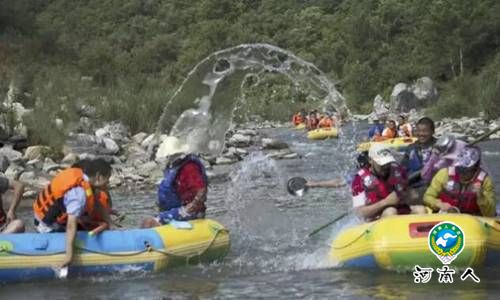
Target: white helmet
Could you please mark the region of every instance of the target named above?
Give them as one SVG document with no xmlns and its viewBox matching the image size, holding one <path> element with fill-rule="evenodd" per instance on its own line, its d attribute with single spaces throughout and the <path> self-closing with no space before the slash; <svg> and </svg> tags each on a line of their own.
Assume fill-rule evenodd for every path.
<svg viewBox="0 0 500 300">
<path fill-rule="evenodd" d="M 454 147 L 456 139 L 455 136 L 451 135 L 443 135 L 437 140 L 434 146 L 440 153 L 447 153 Z"/>
</svg>

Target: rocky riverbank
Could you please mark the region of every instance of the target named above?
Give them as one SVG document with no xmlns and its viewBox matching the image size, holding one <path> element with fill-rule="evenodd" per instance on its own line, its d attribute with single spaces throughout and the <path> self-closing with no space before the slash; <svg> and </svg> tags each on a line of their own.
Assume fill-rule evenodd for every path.
<svg viewBox="0 0 500 300">
<path fill-rule="evenodd" d="M 68 167 L 80 159 L 102 157 L 112 163 L 113 173 L 110 182 L 111 187 L 129 190 L 151 189 L 161 181 L 164 162 L 160 159 L 155 159 L 154 150 L 167 136 L 162 134 L 158 139 L 153 133 L 143 132 L 131 135 L 127 128 L 119 123 L 113 122 L 107 124 L 91 133 L 70 133 L 62 151 L 62 155 L 55 155 L 54 150 L 44 145 L 37 145 L 17 150 L 17 145 L 7 143 L 0 148 L 0 170 L 6 177 L 23 181 L 26 185 L 25 197 L 34 197 L 41 188 L 46 185 L 55 174 L 60 170 Z M 219 182 L 229 180 L 230 165 L 236 164 L 253 151 L 262 151 L 272 159 L 294 159 L 299 155 L 291 151 L 286 143 L 269 138 L 262 133 L 261 129 L 281 127 L 286 125 L 267 121 L 260 123 L 250 123 L 233 127 L 226 135 L 225 148 L 221 156 L 203 156 L 203 160 L 207 168 L 207 174 L 210 180 Z"/>
</svg>

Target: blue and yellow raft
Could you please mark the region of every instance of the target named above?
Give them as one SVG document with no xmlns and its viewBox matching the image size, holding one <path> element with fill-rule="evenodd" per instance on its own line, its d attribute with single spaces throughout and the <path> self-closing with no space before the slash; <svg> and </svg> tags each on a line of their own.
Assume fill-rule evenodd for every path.
<svg viewBox="0 0 500 300">
<path fill-rule="evenodd" d="M 74 260 L 68 271 L 70 277 L 83 275 L 135 271 L 159 271 L 175 266 L 220 260 L 227 254 L 230 246 L 229 232 L 218 222 L 208 219 L 190 221 L 192 229 L 179 229 L 171 225 L 166 225 L 150 229 L 138 229 L 122 231 L 106 231 L 96 236 L 91 236 L 84 232 L 78 232 L 76 239 L 76 248 Z M 50 233 L 46 234 L 28 233 L 21 234 L 10 234 L 0 235 L 0 282 L 12 282 L 46 278 L 56 278 L 54 267 L 62 261 L 65 254 L 65 233 Z"/>
<path fill-rule="evenodd" d="M 478 217 L 465 214 L 429 214 L 425 215 L 401 215 L 388 217 L 372 222 L 359 225 L 344 230 L 332 241 L 330 256 L 330 261 L 349 267 L 379 268 L 390 270 L 404 270 L 413 269 L 415 265 L 434 267 L 443 265 L 428 248 L 428 235 L 433 226 L 444 221 L 452 222 L 458 225 L 463 231 L 465 244 L 462 252 L 453 262 L 453 266 L 460 267 L 500 266 L 500 220 L 494 218 Z"/>
</svg>

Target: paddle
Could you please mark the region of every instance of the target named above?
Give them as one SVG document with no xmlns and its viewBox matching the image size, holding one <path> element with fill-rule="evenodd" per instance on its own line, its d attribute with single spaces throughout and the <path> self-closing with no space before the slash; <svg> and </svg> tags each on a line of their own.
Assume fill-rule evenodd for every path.
<svg viewBox="0 0 500 300">
<path fill-rule="evenodd" d="M 322 230 L 332 225 L 338 221 L 349 215 L 349 213 L 347 212 L 345 212 L 333 220 L 317 228 L 310 233 L 309 233 L 307 237 L 309 238 L 311 237 Z"/>
<path fill-rule="evenodd" d="M 287 189 L 290 194 L 294 196 L 301 196 L 309 189 L 306 185 L 307 181 L 305 178 L 301 177 L 294 177 L 290 179 L 289 179 L 287 183 Z"/>
</svg>

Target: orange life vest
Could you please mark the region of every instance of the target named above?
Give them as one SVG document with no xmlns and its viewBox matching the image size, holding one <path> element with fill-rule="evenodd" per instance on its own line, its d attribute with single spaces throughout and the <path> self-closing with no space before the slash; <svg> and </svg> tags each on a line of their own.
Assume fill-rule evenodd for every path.
<svg viewBox="0 0 500 300">
<path fill-rule="evenodd" d="M 304 121 L 301 114 L 299 113 L 298 113 L 294 115 L 292 119 L 293 124 L 296 126 L 304 122 Z"/>
<path fill-rule="evenodd" d="M 89 182 L 84 179 L 84 174 L 82 170 L 78 168 L 69 168 L 62 171 L 53 178 L 49 185 L 42 190 L 33 204 L 34 214 L 38 219 L 48 225 L 50 225 L 56 222 L 62 225 L 66 225 L 67 219 L 66 209 L 64 205 L 64 196 L 66 192 L 75 187 L 81 187 L 85 190 L 86 198 L 86 202 L 85 211 L 93 211 L 94 203 L 94 197 L 92 189 Z"/>
<path fill-rule="evenodd" d="M 79 225 L 82 230 L 87 230 L 89 231 L 95 229 L 105 221 L 97 210 L 94 209 L 94 207 L 87 206 L 84 213 L 84 217 L 79 220 Z M 107 192 L 101 191 L 95 195 L 97 195 L 94 202 L 97 206 L 97 201 L 103 209 L 109 213 L 111 213 L 112 207 L 111 200 Z"/>
<path fill-rule="evenodd" d="M 330 128 L 334 126 L 335 125 L 333 119 L 329 117 L 324 117 L 319 121 L 318 126 L 320 128 Z"/>
</svg>

